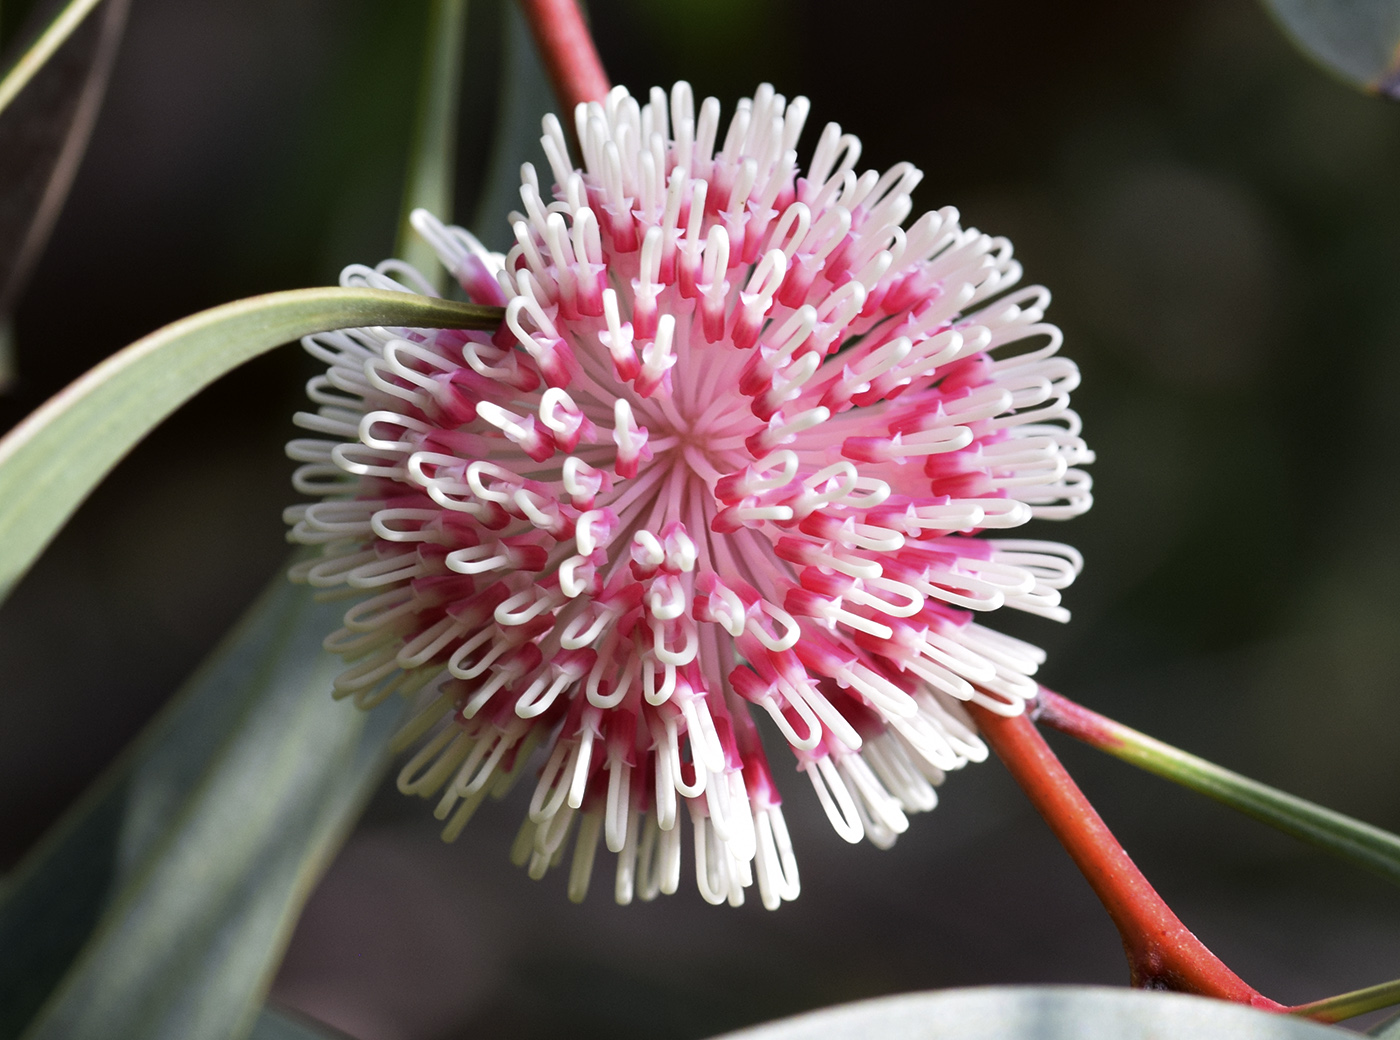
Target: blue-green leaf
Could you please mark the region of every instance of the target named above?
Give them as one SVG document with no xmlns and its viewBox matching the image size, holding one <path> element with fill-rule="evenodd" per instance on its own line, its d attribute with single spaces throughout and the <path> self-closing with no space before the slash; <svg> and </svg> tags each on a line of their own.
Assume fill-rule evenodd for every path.
<svg viewBox="0 0 1400 1040">
<path fill-rule="evenodd" d="M 1341 78 L 1362 89 L 1392 97 L 1400 97 L 1400 5 L 1390 0 L 1265 0 L 1266 5 L 1288 35 L 1300 49 Z"/>
<path fill-rule="evenodd" d="M 1352 1034 L 1285 1015 L 1265 1012 L 1230 1003 L 1179 994 L 1103 988 L 1034 986 L 963 989 L 901 995 L 839 1006 L 732 1033 L 715 1040 L 926 1040 L 1201 1040 L 1338 1040 Z"/>
<path fill-rule="evenodd" d="M 319 649 L 324 635 L 338 624 L 339 607 L 320 603 L 279 576 L 211 659 L 102 780 L 77 804 L 20 868 L 0 907 L 0 1036 L 42 1040 L 182 1040 L 243 1035 L 252 1026 L 298 913 L 381 773 L 383 749 L 398 716 L 393 703 L 367 715 L 332 699 L 329 690 L 341 663 Z"/>
<path fill-rule="evenodd" d="M 136 443 L 178 407 L 218 377 L 265 351 L 313 332 L 356 326 L 494 328 L 500 322 L 501 310 L 411 294 L 367 289 L 321 288 L 273 293 L 225 304 L 174 322 L 114 354 L 48 401 L 0 441 L 0 600 L 4 597 L 89 492 Z"/>
</svg>

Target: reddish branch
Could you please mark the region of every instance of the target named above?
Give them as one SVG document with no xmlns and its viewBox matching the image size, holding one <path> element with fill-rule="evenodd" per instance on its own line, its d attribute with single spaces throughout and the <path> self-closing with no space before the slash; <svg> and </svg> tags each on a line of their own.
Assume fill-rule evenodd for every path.
<svg viewBox="0 0 1400 1040">
<path fill-rule="evenodd" d="M 602 64 L 592 38 L 575 0 L 520 0 L 522 10 L 530 26 L 556 96 L 563 107 L 566 127 L 572 127 L 571 115 L 577 104 L 590 101 L 601 101 L 610 89 L 610 82 Z"/>
<path fill-rule="evenodd" d="M 1200 942 L 1180 921 L 1137 868 L 1056 757 L 1027 714 L 1008 719 L 972 705 L 978 727 L 1055 834 L 1092 887 L 1119 930 L 1129 962 L 1132 985 L 1143 988 L 1167 989 L 1210 996 L 1272 1010 L 1280 1010 L 1283 1006 L 1263 996 L 1238 977 Z"/>
</svg>

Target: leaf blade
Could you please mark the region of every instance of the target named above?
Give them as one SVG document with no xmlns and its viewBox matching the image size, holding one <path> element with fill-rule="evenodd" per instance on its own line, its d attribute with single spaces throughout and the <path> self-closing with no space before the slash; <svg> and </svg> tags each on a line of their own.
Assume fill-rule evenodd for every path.
<svg viewBox="0 0 1400 1040">
<path fill-rule="evenodd" d="M 397 724 L 396 705 L 365 714 L 333 701 L 328 690 L 341 662 L 319 650 L 322 637 L 339 622 L 336 605 L 315 603 L 309 590 L 293 587 L 279 575 L 219 650 L 117 764 L 23 865 L 0 910 L 0 985 L 5 989 L 0 1033 L 14 1036 L 16 1011 L 33 1013 L 37 990 L 48 990 L 24 1034 L 28 1038 L 237 1036 L 251 1027 L 301 906 L 380 776 L 387 736 Z M 29 940 L 69 926 L 63 903 L 72 896 L 71 868 L 95 859 L 110 864 L 108 879 L 88 926 L 69 933 L 67 945 L 36 966 Z"/>
<path fill-rule="evenodd" d="M 0 600 L 4 597 L 88 493 L 134 445 L 170 413 L 215 379 L 255 356 L 307 334 L 338 328 L 371 325 L 456 328 L 494 328 L 500 321 L 500 310 L 410 294 L 367 289 L 323 288 L 273 293 L 225 304 L 174 322 L 117 352 L 49 400 L 0 441 Z"/>
<path fill-rule="evenodd" d="M 727 1034 L 713 1040 L 859 1040 L 870 1036 L 888 1040 L 1094 1040 L 1103 1036 L 1123 1040 L 1198 1040 L 1202 1037 L 1237 1038 L 1252 1040 L 1336 1040 L 1353 1034 L 1289 1016 L 1265 1012 L 1234 1003 L 1174 993 L 1082 986 L 1000 986 L 904 994 L 842 1005 Z"/>
</svg>

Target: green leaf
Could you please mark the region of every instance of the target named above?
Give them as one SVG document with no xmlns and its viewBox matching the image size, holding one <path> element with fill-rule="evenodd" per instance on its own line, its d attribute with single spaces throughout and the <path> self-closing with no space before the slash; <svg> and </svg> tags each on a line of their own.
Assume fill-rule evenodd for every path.
<svg viewBox="0 0 1400 1040">
<path fill-rule="evenodd" d="M 441 292 L 446 277 L 431 247 L 414 233 L 408 219 L 413 209 L 423 207 L 444 221 L 452 220 L 459 96 L 467 19 L 467 0 L 433 0 L 427 30 L 424 66 L 408 171 L 396 253 L 426 275 Z"/>
<path fill-rule="evenodd" d="M 1301 50 L 1330 71 L 1355 86 L 1390 97 L 1400 97 L 1400 7 L 1391 0 L 1265 0 L 1266 5 L 1284 31 Z"/>
<path fill-rule="evenodd" d="M 96 7 L 101 0 L 70 0 L 55 13 L 53 18 L 0 76 L 0 112 L 4 111 Z"/>
<path fill-rule="evenodd" d="M 884 1040 L 1195 1040 L 1337 1040 L 1353 1034 L 1286 1016 L 1221 1001 L 1179 994 L 1093 987 L 992 987 L 900 995 L 834 1007 L 726 1035 L 715 1040 L 863 1040 L 874 1036 Z"/>
<path fill-rule="evenodd" d="M 496 122 L 496 132 L 482 192 L 472 224 L 473 231 L 488 248 L 504 251 L 515 242 L 505 215 L 520 208 L 520 166 L 527 161 L 535 164 L 545 179 L 549 180 L 548 169 L 540 142 L 542 117 L 556 108 L 548 78 L 534 46 L 529 29 L 516 3 L 506 3 L 502 20 L 505 54 L 505 69 Z"/>
<path fill-rule="evenodd" d="M 126 21 L 130 0 L 108 0 L 101 16 L 77 26 L 71 38 L 37 74 L 27 90 L 0 117 L 0 256 L 0 322 L 9 317 L 52 231 L 82 159 L 104 95 Z M 7 375 L 0 370 L 0 387 Z M 0 369 L 6 366 L 0 353 Z"/>
<path fill-rule="evenodd" d="M 334 701 L 328 691 L 342 663 L 319 649 L 324 635 L 339 624 L 340 605 L 320 603 L 279 575 L 219 650 L 101 781 L 76 805 L 19 869 L 0 909 L 0 1036 L 42 1040 L 172 1040 L 243 1035 L 251 1027 L 300 909 L 381 774 L 385 744 L 398 719 L 397 705 L 365 713 Z"/>
<path fill-rule="evenodd" d="M 221 375 L 271 348 L 314 332 L 354 326 L 493 328 L 500 323 L 500 310 L 404 293 L 365 289 L 321 288 L 273 293 L 230 303 L 184 318 L 149 335 L 109 357 L 44 404 L 0 441 L 0 600 L 6 594 L 94 486 L 145 435 L 174 410 Z"/>
</svg>

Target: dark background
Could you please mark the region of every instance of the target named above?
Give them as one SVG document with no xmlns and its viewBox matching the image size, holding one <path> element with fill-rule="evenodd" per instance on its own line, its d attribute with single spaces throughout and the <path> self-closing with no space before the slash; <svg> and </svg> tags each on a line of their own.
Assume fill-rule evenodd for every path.
<svg viewBox="0 0 1400 1040">
<path fill-rule="evenodd" d="M 1398 495 L 1400 341 L 1400 109 L 1355 93 L 1306 62 L 1250 0 L 1166 4 L 905 2 L 855 5 L 827 0 L 592 0 L 599 47 L 612 76 L 637 91 L 682 77 L 731 106 L 761 79 L 814 102 L 802 156 L 826 119 L 863 136 L 865 167 L 912 159 L 926 171 L 917 207 L 958 204 L 967 222 L 1013 239 L 1030 281 L 1045 281 L 1085 385 L 1074 396 L 1094 449 L 1097 505 L 1087 517 L 1036 532 L 1078 544 L 1089 565 L 1068 597 L 1073 623 L 995 619 L 1050 650 L 1045 683 L 1170 742 L 1379 825 L 1400 830 L 1400 559 Z M 311 900 L 273 995 L 366 1040 L 447 1040 L 460 1037 L 694 1037 L 842 1000 L 901 990 L 1005 982 L 1122 982 L 1117 938 L 1083 882 L 996 762 L 952 776 L 939 806 L 887 853 L 837 840 L 801 778 L 778 766 L 802 870 L 803 897 L 776 913 L 705 906 L 685 876 L 678 896 L 624 909 L 611 905 L 603 862 L 586 905 L 569 905 L 559 873 L 536 885 L 506 862 L 522 805 L 488 807 L 455 846 L 442 846 L 426 807 L 383 792 Z M 390 253 L 425 7 L 391 0 L 136 0 L 109 97 L 68 206 L 16 318 L 18 379 L 0 401 L 6 427 L 104 355 L 173 318 L 244 294 L 333 281 L 340 266 Z M 289 347 L 232 374 L 162 427 L 93 497 L 0 612 L 0 867 L 11 866 L 155 711 L 284 560 L 280 507 L 293 498 L 281 449 L 311 363 Z M 1400 975 L 1400 896 L 1389 886 L 1186 792 L 1052 736 L 1088 794 L 1180 916 L 1243 977 L 1279 1001 L 1305 1001 Z M 504 27 L 498 6 L 473 4 L 457 219 L 469 220 L 488 167 Z"/>
</svg>

